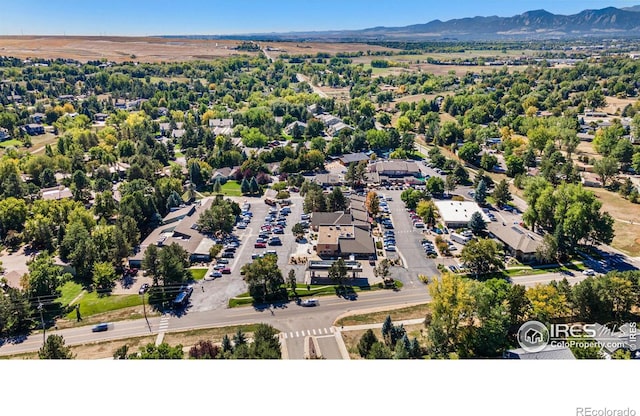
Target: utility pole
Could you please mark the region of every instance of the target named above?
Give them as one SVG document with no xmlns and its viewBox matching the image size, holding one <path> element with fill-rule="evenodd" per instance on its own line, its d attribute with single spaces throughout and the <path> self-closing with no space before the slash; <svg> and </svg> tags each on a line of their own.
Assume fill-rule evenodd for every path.
<svg viewBox="0 0 640 416">
<path fill-rule="evenodd" d="M 43 332 L 43 347 L 46 343 L 46 332 L 45 325 L 43 317 L 43 305 L 41 301 L 40 302 L 40 297 L 38 297 L 38 309 L 40 312 L 41 321 Z"/>
</svg>

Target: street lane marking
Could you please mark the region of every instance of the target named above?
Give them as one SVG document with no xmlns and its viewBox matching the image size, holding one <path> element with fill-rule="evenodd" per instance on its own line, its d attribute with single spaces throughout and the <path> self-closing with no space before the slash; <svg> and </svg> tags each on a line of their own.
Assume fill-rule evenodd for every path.
<svg viewBox="0 0 640 416">
<path fill-rule="evenodd" d="M 299 333 L 297 330 L 296 332 L 296 337 L 300 336 L 299 335 Z"/>
<path fill-rule="evenodd" d="M 333 335 L 334 331 L 334 328 L 332 327 L 330 327 L 330 331 Z"/>
<path fill-rule="evenodd" d="M 317 334 L 316 333 L 314 328 L 313 331 L 313 335 Z"/>
<path fill-rule="evenodd" d="M 284 339 L 287 339 L 287 333 L 283 333 L 282 335 Z"/>
<path fill-rule="evenodd" d="M 327 334 L 328 332 L 326 326 L 324 329 L 324 333 Z"/>
</svg>

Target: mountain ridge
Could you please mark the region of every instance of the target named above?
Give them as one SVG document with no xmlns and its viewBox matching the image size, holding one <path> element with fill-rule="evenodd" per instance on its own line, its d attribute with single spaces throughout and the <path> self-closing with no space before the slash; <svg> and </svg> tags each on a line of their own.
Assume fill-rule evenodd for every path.
<svg viewBox="0 0 640 416">
<path fill-rule="evenodd" d="M 464 40 L 513 40 L 600 37 L 640 37 L 640 5 L 622 8 L 608 7 L 600 9 L 587 9 L 575 14 L 567 15 L 554 14 L 542 9 L 527 11 L 511 17 L 487 16 L 468 17 L 444 21 L 437 19 L 427 22 L 398 27 L 380 26 L 355 30 L 335 30 L 275 33 L 261 33 L 227 36 L 202 36 L 202 38 L 214 38 L 266 40 L 317 41 L 405 41 L 414 40 L 418 41 L 451 39 Z"/>
</svg>

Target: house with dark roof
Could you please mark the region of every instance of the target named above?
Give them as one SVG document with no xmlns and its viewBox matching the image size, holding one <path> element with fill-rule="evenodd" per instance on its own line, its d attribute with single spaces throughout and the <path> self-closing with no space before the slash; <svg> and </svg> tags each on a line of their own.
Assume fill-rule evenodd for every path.
<svg viewBox="0 0 640 416">
<path fill-rule="evenodd" d="M 24 132 L 32 136 L 44 134 L 45 133 L 44 126 L 40 124 L 31 123 L 33 124 L 28 124 L 24 126 L 23 127 Z"/>
<path fill-rule="evenodd" d="M 352 217 L 350 213 L 340 212 L 313 212 L 311 216 L 311 227 L 314 231 L 318 231 L 319 227 L 323 225 L 350 225 L 352 222 Z"/>
<path fill-rule="evenodd" d="M 399 178 L 403 178 L 407 176 L 417 177 L 421 176 L 420 170 L 415 162 L 411 161 L 393 160 L 386 160 L 382 161 L 379 161 L 369 166 L 369 171 L 377 173 L 380 177 Z"/>
<path fill-rule="evenodd" d="M 374 242 L 370 232 L 354 225 L 323 225 L 318 228 L 318 239 L 316 247 L 316 251 L 319 256 L 328 258 L 339 257 L 367 258 L 376 253 Z"/>
<path fill-rule="evenodd" d="M 342 165 L 347 166 L 348 166 L 353 163 L 359 163 L 359 162 L 364 160 L 369 161 L 370 157 L 366 153 L 362 152 L 358 152 L 360 153 L 353 153 L 345 154 L 339 157 L 339 159 L 338 159 Z"/>
</svg>

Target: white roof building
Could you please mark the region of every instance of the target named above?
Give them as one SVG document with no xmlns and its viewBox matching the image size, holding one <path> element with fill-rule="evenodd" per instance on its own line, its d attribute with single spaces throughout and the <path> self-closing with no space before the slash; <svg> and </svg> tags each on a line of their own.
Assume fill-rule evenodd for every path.
<svg viewBox="0 0 640 416">
<path fill-rule="evenodd" d="M 468 201 L 458 201 L 444 200 L 442 201 L 435 201 L 435 204 L 445 225 L 452 228 L 463 227 L 467 226 L 474 212 L 479 212 L 486 223 L 491 223 L 491 219 L 487 216 L 476 202 Z"/>
</svg>

